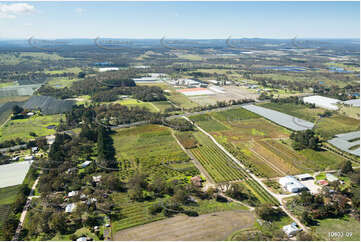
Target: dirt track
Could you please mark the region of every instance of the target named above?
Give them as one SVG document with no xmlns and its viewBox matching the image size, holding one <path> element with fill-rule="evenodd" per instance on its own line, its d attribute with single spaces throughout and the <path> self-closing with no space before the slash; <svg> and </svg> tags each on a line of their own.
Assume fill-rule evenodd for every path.
<svg viewBox="0 0 361 242">
<path fill-rule="evenodd" d="M 201 215 L 197 217 L 189 217 L 185 215 L 179 215 L 174 217 L 124 230 L 115 233 L 113 240 L 118 240 L 125 241 L 123 240 L 163 241 L 192 241 L 190 240 L 199 241 L 207 241 L 224 240 L 232 233 L 243 228 L 252 227 L 255 221 L 255 218 L 251 211 L 227 211 L 225 212 L 220 212 L 209 214 Z"/>
</svg>

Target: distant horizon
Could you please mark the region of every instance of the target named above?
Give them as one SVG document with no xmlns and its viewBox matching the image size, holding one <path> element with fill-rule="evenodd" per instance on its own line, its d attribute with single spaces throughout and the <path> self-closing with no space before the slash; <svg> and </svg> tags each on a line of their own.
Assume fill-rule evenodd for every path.
<svg viewBox="0 0 361 242">
<path fill-rule="evenodd" d="M 0 39 L 26 39 L 33 35 L 40 39 L 87 39 L 99 37 L 119 39 L 158 39 L 164 36 L 168 39 L 225 39 L 231 35 L 233 39 L 246 38 L 277 39 L 290 39 L 296 36 L 300 39 L 360 39 L 360 2 L 342 2 L 338 1 L 326 2 L 25 2 L 0 2 Z"/>
</svg>

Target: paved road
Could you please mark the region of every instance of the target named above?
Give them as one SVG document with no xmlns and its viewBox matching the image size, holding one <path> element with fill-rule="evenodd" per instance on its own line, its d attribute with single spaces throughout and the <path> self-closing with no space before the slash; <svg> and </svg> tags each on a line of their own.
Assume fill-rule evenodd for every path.
<svg viewBox="0 0 361 242">
<path fill-rule="evenodd" d="M 26 217 L 27 212 L 31 202 L 32 198 L 37 197 L 39 196 L 33 196 L 34 193 L 40 177 L 40 175 L 35 181 L 32 187 L 29 195 L 20 217 L 20 221 L 17 228 L 14 236 L 13 241 L 18 241 L 20 233 L 22 229 L 23 223 Z"/>
<path fill-rule="evenodd" d="M 297 195 L 297 194 L 282 195 L 273 193 L 262 181 L 262 180 L 252 173 L 248 171 L 248 174 L 268 192 L 279 201 L 281 205 L 280 208 L 290 217 L 298 224 L 300 228 L 301 228 L 305 231 L 308 231 L 308 228 L 305 226 L 283 206 L 282 200 L 285 198 L 290 197 Z M 219 148 L 237 164 L 244 169 L 247 170 L 247 168 L 237 159 L 231 154 L 221 145 L 213 138 L 213 136 L 208 133 L 196 124 L 194 124 L 199 130 L 210 138 Z M 181 116 L 185 119 L 193 123 L 188 117 L 184 116 Z"/>
</svg>

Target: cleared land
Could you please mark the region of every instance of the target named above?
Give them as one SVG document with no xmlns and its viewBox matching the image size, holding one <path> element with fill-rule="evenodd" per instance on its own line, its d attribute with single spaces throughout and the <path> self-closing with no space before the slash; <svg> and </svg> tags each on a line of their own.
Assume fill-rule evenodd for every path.
<svg viewBox="0 0 361 242">
<path fill-rule="evenodd" d="M 315 231 L 323 240 L 328 241 L 326 240 L 333 241 L 360 241 L 360 222 L 353 218 L 346 216 L 343 218 L 333 218 L 318 220 L 319 224 L 314 227 Z M 329 232 L 335 232 L 336 236 L 333 237 L 329 236 Z M 342 232 L 342 237 L 341 233 L 336 232 Z"/>
<path fill-rule="evenodd" d="M 153 241 L 182 240 L 187 241 L 192 240 L 196 241 L 197 240 L 203 241 L 212 240 L 224 240 L 233 232 L 242 228 L 246 228 L 252 226 L 255 221 L 255 217 L 251 212 L 237 211 L 230 211 L 226 212 L 221 212 L 203 215 L 196 217 L 189 217 L 182 215 L 141 226 L 121 231 L 114 235 L 114 240 L 143 240 L 148 241 L 155 240 Z"/>
<path fill-rule="evenodd" d="M 10 140 L 18 137 L 26 141 L 35 138 L 29 134 L 33 132 L 38 136 L 44 136 L 56 133 L 54 129 L 48 129 L 47 127 L 50 125 L 58 125 L 61 115 L 50 115 L 44 116 L 34 115 L 34 116 L 24 119 L 11 120 L 4 125 L 0 130 L 0 141 Z"/>
</svg>

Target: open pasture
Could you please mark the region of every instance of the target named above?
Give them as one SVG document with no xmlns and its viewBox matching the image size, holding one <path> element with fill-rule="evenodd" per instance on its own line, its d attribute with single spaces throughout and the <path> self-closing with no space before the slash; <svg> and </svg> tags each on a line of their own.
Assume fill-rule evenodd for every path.
<svg viewBox="0 0 361 242">
<path fill-rule="evenodd" d="M 360 120 L 348 117 L 343 115 L 337 114 L 333 114 L 331 117 L 323 118 L 319 121 L 315 129 L 315 131 L 322 135 L 324 138 L 329 139 L 333 137 L 333 136 L 337 134 L 360 130 Z"/>
<path fill-rule="evenodd" d="M 143 101 L 131 98 L 127 98 L 119 100 L 110 103 L 114 103 L 130 107 L 132 107 L 147 108 L 149 111 L 154 112 L 158 112 L 160 111 L 159 108 L 152 103 L 150 102 L 143 102 Z M 110 102 L 105 102 L 102 104 L 107 104 Z"/>
<path fill-rule="evenodd" d="M 35 138 L 29 134 L 33 132 L 38 136 L 44 136 L 56 133 L 54 129 L 48 129 L 47 127 L 50 125 L 58 125 L 59 121 L 62 116 L 60 115 L 50 115 L 42 116 L 34 115 L 34 116 L 24 119 L 11 120 L 6 123 L 0 130 L 0 142 L 13 139 L 20 138 L 26 141 Z"/>
</svg>

